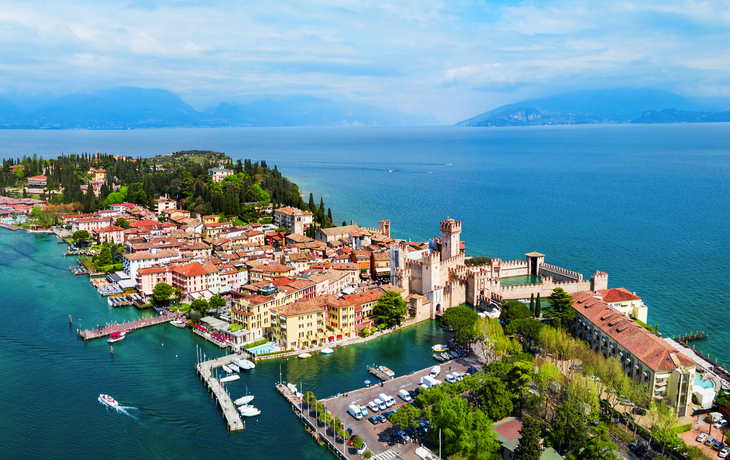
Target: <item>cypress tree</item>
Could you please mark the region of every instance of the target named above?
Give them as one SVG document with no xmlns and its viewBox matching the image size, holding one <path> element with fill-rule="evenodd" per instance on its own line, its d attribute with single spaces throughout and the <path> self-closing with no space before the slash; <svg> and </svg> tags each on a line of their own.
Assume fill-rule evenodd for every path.
<svg viewBox="0 0 730 460">
<path fill-rule="evenodd" d="M 530 312 L 534 317 L 535 305 L 535 297 L 533 292 L 531 295 L 530 302 L 530 303 L 529 310 L 530 308 Z"/>
<path fill-rule="evenodd" d="M 534 314 L 535 318 L 539 319 L 540 318 L 541 310 L 541 302 L 540 293 L 538 293 L 535 306 L 535 310 Z"/>
<path fill-rule="evenodd" d="M 315 212 L 316 208 L 316 205 L 312 193 L 310 193 L 309 201 L 308 203 L 308 207 L 310 212 Z"/>
<path fill-rule="evenodd" d="M 328 208 L 327 213 L 327 219 L 329 222 L 333 222 L 333 220 L 331 210 L 332 209 Z"/>
</svg>

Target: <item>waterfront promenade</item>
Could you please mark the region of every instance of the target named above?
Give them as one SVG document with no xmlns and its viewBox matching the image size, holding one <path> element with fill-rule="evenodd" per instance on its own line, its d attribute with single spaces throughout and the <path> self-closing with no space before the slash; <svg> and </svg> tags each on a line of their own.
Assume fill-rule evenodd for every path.
<svg viewBox="0 0 730 460">
<path fill-rule="evenodd" d="M 92 329 L 89 330 L 79 331 L 78 334 L 84 341 L 104 337 L 116 332 L 129 332 L 147 327 L 169 322 L 175 319 L 174 315 L 164 313 L 159 316 L 151 318 L 147 318 L 119 324 L 109 324 Z"/>
</svg>

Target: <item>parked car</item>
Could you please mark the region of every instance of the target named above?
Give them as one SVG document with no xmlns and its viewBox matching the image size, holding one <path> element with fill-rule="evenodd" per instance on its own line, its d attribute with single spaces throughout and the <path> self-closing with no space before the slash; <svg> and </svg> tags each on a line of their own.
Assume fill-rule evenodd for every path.
<svg viewBox="0 0 730 460">
<path fill-rule="evenodd" d="M 582 370 L 583 368 L 582 366 L 577 364 L 574 364 L 569 367 L 573 370 Z"/>
<path fill-rule="evenodd" d="M 697 442 L 704 442 L 707 437 L 707 433 L 700 433 L 700 434 L 696 439 Z"/>
<path fill-rule="evenodd" d="M 408 442 L 412 439 L 410 437 L 405 431 L 401 430 L 398 434 L 407 442 Z"/>
<path fill-rule="evenodd" d="M 369 413 L 368 414 L 367 406 L 360 406 L 360 410 L 363 417 L 367 417 Z"/>
<path fill-rule="evenodd" d="M 380 423 L 384 423 L 387 422 L 387 418 L 382 414 L 380 414 L 376 416 L 378 420 Z"/>
<path fill-rule="evenodd" d="M 716 441 L 714 437 L 708 437 L 704 443 L 706 446 L 710 446 L 714 445 L 715 441 Z"/>
<path fill-rule="evenodd" d="M 378 416 L 372 416 L 368 418 L 368 421 L 374 425 L 376 425 L 379 423 L 379 419 Z"/>
<path fill-rule="evenodd" d="M 357 455 L 361 455 L 365 453 L 366 450 L 368 450 L 368 444 L 364 441 L 363 440 L 362 447 L 357 451 Z"/>
<path fill-rule="evenodd" d="M 394 433 L 391 438 L 394 443 L 399 444 L 405 444 L 405 441 L 402 436 L 398 433 Z"/>
<path fill-rule="evenodd" d="M 719 429 L 726 426 L 728 422 L 724 419 L 723 419 L 719 421 L 714 425 L 714 428 Z"/>
<path fill-rule="evenodd" d="M 445 377 L 445 381 L 449 383 L 454 383 L 456 380 L 453 376 L 452 374 L 447 374 Z"/>
<path fill-rule="evenodd" d="M 715 442 L 712 448 L 715 450 L 720 451 L 724 446 L 724 442 L 722 441 L 719 441 Z"/>
<path fill-rule="evenodd" d="M 466 371 L 467 374 L 472 375 L 473 375 L 479 371 L 473 366 L 470 366 Z"/>
<path fill-rule="evenodd" d="M 404 430 L 403 430 L 410 438 L 414 438 L 415 436 L 415 431 L 411 428 L 409 427 Z"/>
<path fill-rule="evenodd" d="M 720 458 L 724 458 L 727 457 L 730 452 L 730 447 L 725 447 L 718 453 L 718 457 Z"/>
<path fill-rule="evenodd" d="M 416 433 L 419 435 L 417 436 L 424 437 L 426 434 L 426 429 L 425 429 L 421 426 L 420 426 L 416 428 Z"/>
<path fill-rule="evenodd" d="M 411 398 L 414 399 L 417 397 L 419 392 L 418 391 L 410 390 L 409 389 L 408 393 Z"/>
</svg>

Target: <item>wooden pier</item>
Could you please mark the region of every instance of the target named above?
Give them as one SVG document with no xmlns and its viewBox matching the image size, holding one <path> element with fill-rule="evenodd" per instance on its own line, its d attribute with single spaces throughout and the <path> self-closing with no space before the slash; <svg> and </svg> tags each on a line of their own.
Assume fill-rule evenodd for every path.
<svg viewBox="0 0 730 460">
<path fill-rule="evenodd" d="M 0 228 L 3 228 L 14 231 L 21 230 L 24 228 L 17 226 L 15 226 L 10 224 L 0 223 Z"/>
<path fill-rule="evenodd" d="M 686 344 L 692 341 L 704 340 L 708 339 L 708 334 L 704 332 L 698 332 L 682 335 L 674 339 L 686 346 Z"/>
<path fill-rule="evenodd" d="M 143 319 L 126 323 L 106 325 L 99 328 L 92 329 L 79 332 L 79 336 L 85 340 L 88 340 L 107 336 L 114 332 L 129 332 L 147 327 L 169 322 L 175 319 L 175 315 L 161 315 L 156 317 Z"/>
<path fill-rule="evenodd" d="M 239 356 L 233 354 L 200 363 L 196 367 L 196 371 L 211 393 L 211 398 L 213 398 L 221 409 L 227 424 L 229 432 L 240 431 L 245 429 L 245 425 L 242 421 L 238 411 L 234 403 L 224 389 L 221 383 L 213 375 L 211 370 L 233 362 Z"/>
<path fill-rule="evenodd" d="M 384 382 L 391 380 L 393 377 L 380 370 L 377 366 L 369 366 L 367 371 L 376 377 L 380 380 Z"/>
</svg>

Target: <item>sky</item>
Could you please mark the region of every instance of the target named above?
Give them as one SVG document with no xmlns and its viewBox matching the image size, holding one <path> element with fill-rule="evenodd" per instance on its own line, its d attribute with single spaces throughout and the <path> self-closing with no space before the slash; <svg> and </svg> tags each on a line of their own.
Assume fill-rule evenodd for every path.
<svg viewBox="0 0 730 460">
<path fill-rule="evenodd" d="M 442 123 L 454 123 L 505 104 L 574 90 L 625 87 L 661 88 L 685 96 L 730 96 L 730 3 L 726 1 L 530 1 L 438 1 L 434 0 L 186 1 L 123 0 L 65 1 L 4 0 L 0 13 L 0 95 L 59 95 L 128 86 L 169 89 L 199 111 L 223 101 L 238 102 L 295 95 L 309 95 L 337 101 L 353 101 L 420 114 L 432 113 Z"/>
</svg>

